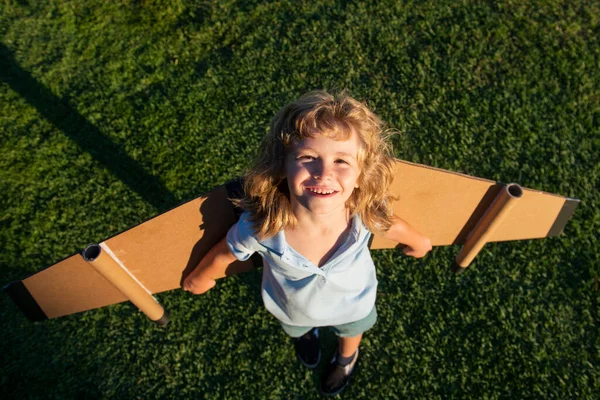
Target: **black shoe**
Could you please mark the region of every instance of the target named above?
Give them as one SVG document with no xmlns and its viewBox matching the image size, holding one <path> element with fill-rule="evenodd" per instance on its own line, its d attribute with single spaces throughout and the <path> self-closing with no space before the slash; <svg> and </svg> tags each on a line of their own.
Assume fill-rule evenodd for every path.
<svg viewBox="0 0 600 400">
<path fill-rule="evenodd" d="M 318 329 L 314 327 L 311 331 L 300 337 L 294 339 L 294 344 L 297 356 L 303 365 L 311 369 L 317 366 L 321 357 L 321 351 L 318 336 Z"/>
<path fill-rule="evenodd" d="M 358 348 L 353 359 L 348 365 L 344 366 L 340 365 L 337 361 L 337 351 L 332 360 L 325 371 L 322 376 L 320 389 L 322 394 L 328 396 L 334 396 L 340 393 L 348 384 L 351 376 L 356 366 L 358 358 Z"/>
</svg>

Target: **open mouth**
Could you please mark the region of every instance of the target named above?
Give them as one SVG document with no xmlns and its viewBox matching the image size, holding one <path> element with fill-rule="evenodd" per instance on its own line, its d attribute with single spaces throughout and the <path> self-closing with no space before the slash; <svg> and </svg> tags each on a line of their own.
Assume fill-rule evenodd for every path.
<svg viewBox="0 0 600 400">
<path fill-rule="evenodd" d="M 315 188 L 306 188 L 307 191 L 312 195 L 319 197 L 329 197 L 334 195 L 339 192 L 334 190 L 329 189 Z"/>
</svg>

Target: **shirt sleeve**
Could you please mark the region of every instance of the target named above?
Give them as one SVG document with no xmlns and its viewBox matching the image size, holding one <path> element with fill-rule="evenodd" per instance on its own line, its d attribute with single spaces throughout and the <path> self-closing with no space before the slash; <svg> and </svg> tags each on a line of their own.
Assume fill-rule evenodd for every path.
<svg viewBox="0 0 600 400">
<path fill-rule="evenodd" d="M 260 249 L 260 246 L 258 241 L 254 235 L 254 231 L 251 223 L 248 219 L 249 215 L 246 211 L 240 217 L 239 221 L 230 228 L 227 234 L 226 240 L 229 248 L 233 254 L 238 260 L 243 261 L 247 260 L 250 256 Z"/>
</svg>

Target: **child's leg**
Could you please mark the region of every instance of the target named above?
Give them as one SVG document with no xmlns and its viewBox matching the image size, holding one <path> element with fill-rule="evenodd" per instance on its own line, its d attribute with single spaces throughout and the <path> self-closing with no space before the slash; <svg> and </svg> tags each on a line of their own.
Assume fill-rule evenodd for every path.
<svg viewBox="0 0 600 400">
<path fill-rule="evenodd" d="M 352 337 L 339 337 L 339 344 L 338 351 L 341 356 L 345 358 L 353 356 L 358 348 L 363 335 L 359 333 L 359 335 Z"/>
<path fill-rule="evenodd" d="M 342 391 L 348 383 L 359 356 L 358 349 L 364 332 L 371 328 L 375 324 L 377 317 L 375 306 L 369 315 L 361 320 L 350 323 L 332 327 L 338 338 L 338 350 L 329 364 L 321 378 L 321 393 L 332 396 Z"/>
</svg>

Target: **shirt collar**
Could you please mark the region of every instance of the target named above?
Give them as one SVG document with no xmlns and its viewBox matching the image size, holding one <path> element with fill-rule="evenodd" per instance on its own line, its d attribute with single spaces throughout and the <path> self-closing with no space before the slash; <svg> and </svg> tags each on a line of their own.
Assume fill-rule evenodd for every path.
<svg viewBox="0 0 600 400">
<path fill-rule="evenodd" d="M 262 241 L 263 245 L 281 256 L 286 252 L 288 245 L 287 245 L 283 231 L 279 231 L 276 235 Z M 361 217 L 357 214 L 352 217 L 351 226 L 348 237 L 352 239 L 350 245 L 358 241 L 359 238 L 365 229 L 362 223 Z"/>
<path fill-rule="evenodd" d="M 350 231 L 350 235 L 353 236 L 355 241 L 358 241 L 358 239 L 361 233 L 362 233 L 363 227 L 362 221 L 359 215 L 357 214 L 352 217 L 352 219 L 351 223 L 352 223 Z"/>
<path fill-rule="evenodd" d="M 262 241 L 262 244 L 269 249 L 275 252 L 280 256 L 282 256 L 286 249 L 287 245 L 284 236 L 283 231 L 281 231 L 269 238 Z"/>
</svg>

